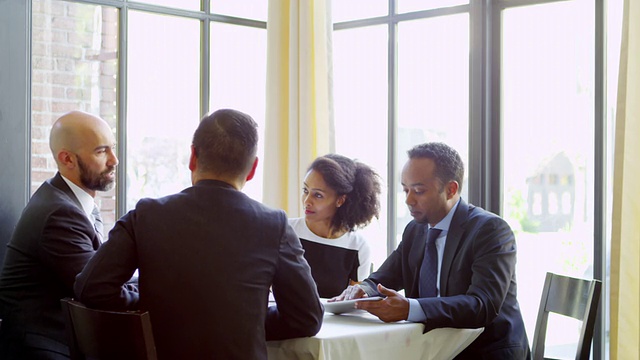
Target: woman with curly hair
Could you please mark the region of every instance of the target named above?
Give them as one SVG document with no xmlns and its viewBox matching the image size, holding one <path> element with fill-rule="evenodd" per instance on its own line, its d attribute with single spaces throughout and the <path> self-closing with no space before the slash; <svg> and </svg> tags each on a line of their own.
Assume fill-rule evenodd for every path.
<svg viewBox="0 0 640 360">
<path fill-rule="evenodd" d="M 337 154 L 328 154 L 314 160 L 309 167 L 303 183 L 302 198 L 305 213 L 305 217 L 289 219 L 290 224 L 298 235 L 305 250 L 304 255 L 310 266 L 320 297 L 329 298 L 339 295 L 352 281 L 361 281 L 369 275 L 371 264 L 371 250 L 364 237 L 356 230 L 369 224 L 374 217 L 378 217 L 380 209 L 379 197 L 381 190 L 379 177 L 373 169 L 362 163 Z"/>
</svg>

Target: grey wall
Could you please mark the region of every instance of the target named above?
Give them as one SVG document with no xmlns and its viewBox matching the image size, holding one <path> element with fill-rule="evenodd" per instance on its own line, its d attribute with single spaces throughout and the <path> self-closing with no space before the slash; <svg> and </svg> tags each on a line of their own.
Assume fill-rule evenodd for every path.
<svg viewBox="0 0 640 360">
<path fill-rule="evenodd" d="M 30 102 L 28 96 L 28 89 L 30 85 L 30 22 L 29 11 L 31 0 L 0 0 L 0 267 L 4 261 L 5 249 L 22 210 L 26 204 L 29 196 L 30 168 L 30 134 L 29 130 L 30 118 Z"/>
</svg>

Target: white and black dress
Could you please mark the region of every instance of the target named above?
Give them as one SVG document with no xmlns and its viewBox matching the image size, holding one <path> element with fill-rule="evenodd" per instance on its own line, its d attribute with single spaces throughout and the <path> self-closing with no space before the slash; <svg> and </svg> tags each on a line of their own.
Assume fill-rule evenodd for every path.
<svg viewBox="0 0 640 360">
<path fill-rule="evenodd" d="M 349 284 L 349 280 L 360 281 L 369 276 L 371 260 L 371 250 L 364 237 L 356 231 L 348 232 L 336 239 L 329 239 L 318 236 L 311 232 L 307 226 L 304 218 L 293 218 L 288 220 L 300 239 L 305 252 L 304 256 L 311 268 L 312 275 L 316 283 L 320 297 L 327 298 L 339 295 Z"/>
</svg>

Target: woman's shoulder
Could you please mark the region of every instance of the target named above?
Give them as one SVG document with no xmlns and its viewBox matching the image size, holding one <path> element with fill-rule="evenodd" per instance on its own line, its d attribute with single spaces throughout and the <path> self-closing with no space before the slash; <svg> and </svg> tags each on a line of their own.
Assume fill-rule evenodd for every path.
<svg viewBox="0 0 640 360">
<path fill-rule="evenodd" d="M 288 218 L 288 222 L 290 226 L 292 226 L 297 232 L 299 228 L 300 229 L 306 228 L 306 224 L 305 223 L 304 218 L 300 217 L 298 218 Z"/>
<path fill-rule="evenodd" d="M 368 247 L 368 244 L 366 238 L 361 231 L 355 230 L 346 233 L 339 239 L 343 246 L 347 248 L 358 250 L 364 247 Z"/>
<path fill-rule="evenodd" d="M 302 239 L 309 241 L 320 242 L 325 239 L 318 236 L 313 233 L 307 226 L 304 218 L 302 217 L 300 218 L 289 218 L 288 220 L 289 224 L 293 229 L 301 240 Z"/>
</svg>

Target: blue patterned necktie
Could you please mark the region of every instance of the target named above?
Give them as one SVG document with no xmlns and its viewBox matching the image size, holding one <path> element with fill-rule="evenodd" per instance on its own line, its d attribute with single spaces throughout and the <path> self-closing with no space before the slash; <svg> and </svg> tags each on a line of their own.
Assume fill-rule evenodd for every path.
<svg viewBox="0 0 640 360">
<path fill-rule="evenodd" d="M 419 287 L 419 298 L 432 297 L 436 297 L 437 293 L 438 256 L 436 246 L 436 240 L 441 232 L 441 229 L 432 228 L 427 230 L 427 240 L 423 259 L 420 270 Z"/>
<path fill-rule="evenodd" d="M 96 204 L 94 207 L 92 213 L 94 220 L 94 228 L 99 238 L 100 242 L 101 243 L 102 243 L 104 238 L 103 233 L 103 227 L 104 229 L 103 223 L 100 212 Z"/>
</svg>

